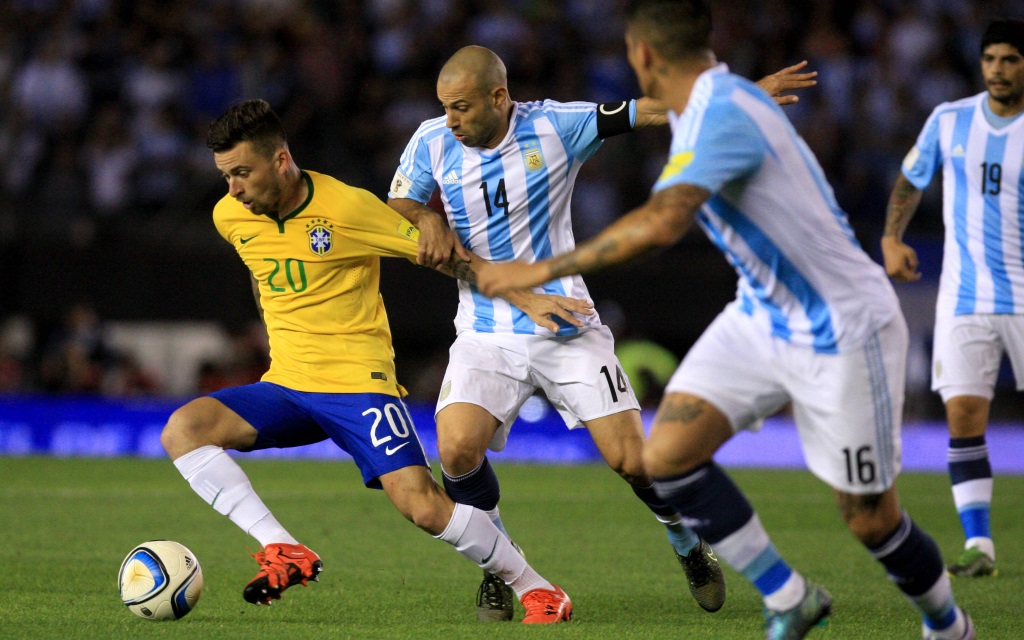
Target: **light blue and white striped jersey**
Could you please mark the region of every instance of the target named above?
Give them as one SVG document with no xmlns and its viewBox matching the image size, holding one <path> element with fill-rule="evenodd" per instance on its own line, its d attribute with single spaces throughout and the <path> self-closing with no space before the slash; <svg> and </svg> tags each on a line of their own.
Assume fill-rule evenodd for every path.
<svg viewBox="0 0 1024 640">
<path fill-rule="evenodd" d="M 736 304 L 774 336 L 789 343 L 811 347 L 820 353 L 846 352 L 860 347 L 871 335 L 900 314 L 898 300 L 883 270 L 861 249 L 816 159 L 776 103 L 755 84 L 728 72 L 727 65 L 720 64 L 699 75 L 684 112 L 669 114 L 673 132 L 669 161 L 655 185 L 654 192 L 679 184 L 696 185 L 713 193 L 697 216 L 697 222 L 740 274 Z"/>
<path fill-rule="evenodd" d="M 983 105 L 987 91 L 972 97 L 940 105 L 933 111 L 903 164 L 903 174 L 918 189 L 926 189 L 940 165 L 943 170 L 943 218 L 946 231 L 937 312 L 943 316 L 974 314 L 1024 314 L 1024 252 L 1021 245 L 1024 232 L 1024 116 L 1002 129 L 995 129 L 984 116 Z"/>
<path fill-rule="evenodd" d="M 495 149 L 467 147 L 454 138 L 443 116 L 423 122 L 406 147 L 389 193 L 389 198 L 408 198 L 426 204 L 437 186 L 449 221 L 463 245 L 485 259 L 498 262 L 516 260 L 532 262 L 573 250 L 575 246 L 570 216 L 570 201 L 579 168 L 599 147 L 596 104 L 587 102 L 560 103 L 550 100 L 514 104 L 508 133 Z M 460 279 L 460 303 L 455 322 L 457 331 L 551 335 L 550 331 L 536 325 L 525 313 L 501 299 L 491 299 Z M 589 300 L 589 293 L 580 275 L 557 279 L 534 290 Z M 581 330 L 557 319 L 561 327 L 557 335 L 573 335 Z M 585 329 L 601 324 L 596 314 L 582 317 Z"/>
</svg>

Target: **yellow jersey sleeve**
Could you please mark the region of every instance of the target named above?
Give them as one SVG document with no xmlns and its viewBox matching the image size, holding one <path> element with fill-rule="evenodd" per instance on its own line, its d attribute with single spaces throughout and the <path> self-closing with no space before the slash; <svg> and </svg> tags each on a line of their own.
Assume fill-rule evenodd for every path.
<svg viewBox="0 0 1024 640">
<path fill-rule="evenodd" d="M 401 257 L 415 259 L 417 254 L 419 234 L 419 230 L 397 212 L 370 192 L 362 189 L 349 187 L 350 191 L 351 205 L 345 207 L 342 216 L 342 225 L 345 229 L 346 234 L 354 240 L 363 244 L 370 250 L 383 257 Z"/>
</svg>

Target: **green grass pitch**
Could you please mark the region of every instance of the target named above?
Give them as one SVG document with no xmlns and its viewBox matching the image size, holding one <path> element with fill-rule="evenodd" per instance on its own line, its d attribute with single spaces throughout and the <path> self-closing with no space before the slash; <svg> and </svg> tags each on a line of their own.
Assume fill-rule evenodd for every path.
<svg viewBox="0 0 1024 640">
<path fill-rule="evenodd" d="M 3 565 L 0 593 L 0 638 L 53 638 L 342 639 L 582 638 L 595 639 L 671 638 L 762 639 L 760 598 L 741 576 L 727 569 L 728 599 L 720 613 L 706 614 L 693 601 L 660 527 L 621 481 L 604 466 L 538 466 L 501 464 L 499 455 L 494 462 L 503 483 L 502 514 L 510 531 L 539 572 L 560 585 L 574 598 L 574 621 L 548 628 L 475 621 L 474 599 L 481 572 L 477 568 L 400 517 L 381 492 L 364 489 L 352 463 L 242 461 L 255 486 L 286 527 L 323 557 L 325 568 L 320 583 L 290 589 L 273 607 L 255 607 L 242 601 L 241 591 L 256 569 L 247 552 L 257 544 L 197 498 L 169 462 L 160 460 L 0 458 L 0 556 Z M 841 525 L 829 489 L 806 472 L 744 470 L 732 472 L 755 506 L 783 556 L 797 569 L 828 587 L 834 596 L 834 613 L 827 626 L 810 632 L 810 640 L 875 640 L 920 638 L 919 619 L 879 566 Z M 1001 574 L 995 579 L 953 580 L 959 602 L 974 616 L 982 640 L 1024 639 L 1020 608 L 1024 601 L 1024 477 L 997 477 L 993 525 Z M 193 549 L 204 571 L 205 588 L 196 610 L 177 622 L 152 622 L 137 618 L 119 603 L 116 574 L 123 556 L 137 543 L 154 538 L 174 539 Z M 945 475 L 908 473 L 899 480 L 904 506 L 937 540 L 948 561 L 962 542 Z"/>
</svg>

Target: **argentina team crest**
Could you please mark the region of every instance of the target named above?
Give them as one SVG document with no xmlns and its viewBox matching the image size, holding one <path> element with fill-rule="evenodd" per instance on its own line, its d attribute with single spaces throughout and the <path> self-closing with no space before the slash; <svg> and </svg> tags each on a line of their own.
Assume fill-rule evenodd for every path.
<svg viewBox="0 0 1024 640">
<path fill-rule="evenodd" d="M 522 149 L 526 169 L 530 171 L 539 171 L 543 169 L 545 164 L 542 152 L 537 142 L 527 142 Z"/>
<path fill-rule="evenodd" d="M 310 250 L 318 256 L 323 256 L 330 252 L 333 248 L 333 224 L 323 219 L 315 219 L 306 225 Z"/>
</svg>

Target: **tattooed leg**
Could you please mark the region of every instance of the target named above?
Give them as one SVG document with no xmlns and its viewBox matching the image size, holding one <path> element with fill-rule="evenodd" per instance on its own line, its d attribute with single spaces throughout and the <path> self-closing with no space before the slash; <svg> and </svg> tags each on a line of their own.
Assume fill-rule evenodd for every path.
<svg viewBox="0 0 1024 640">
<path fill-rule="evenodd" d="M 853 534 L 864 544 L 875 545 L 896 528 L 900 522 L 901 512 L 898 495 L 894 486 L 882 493 L 861 495 L 835 491 L 836 500 L 842 517 Z"/>
<path fill-rule="evenodd" d="M 716 407 L 699 397 L 683 393 L 669 393 L 664 397 L 654 421 L 649 440 L 644 450 L 645 468 L 648 474 L 664 477 L 684 473 L 711 460 L 714 454 L 733 434 L 729 421 Z"/>
</svg>

